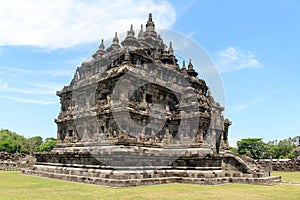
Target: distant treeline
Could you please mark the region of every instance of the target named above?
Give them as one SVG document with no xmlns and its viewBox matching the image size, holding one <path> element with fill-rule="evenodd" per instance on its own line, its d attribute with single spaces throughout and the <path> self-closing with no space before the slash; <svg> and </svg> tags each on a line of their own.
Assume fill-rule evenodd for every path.
<svg viewBox="0 0 300 200">
<path fill-rule="evenodd" d="M 250 157 L 254 159 L 267 159 L 271 158 L 275 159 L 282 158 L 296 158 L 296 150 L 298 143 L 298 137 L 294 137 L 294 138 L 289 137 L 289 138 L 277 141 L 277 140 L 270 141 L 265 143 L 266 142 L 263 142 L 262 138 L 251 138 L 241 139 L 241 140 L 237 142 L 237 148 L 233 147 L 231 147 L 231 151 L 232 151 L 241 155 L 245 155 Z"/>
<path fill-rule="evenodd" d="M 1 129 L 0 132 L 0 153 L 1 151 L 13 154 L 17 153 L 30 154 L 30 155 L 34 152 L 48 152 L 52 150 L 56 144 L 56 139 L 54 138 L 46 138 L 45 140 L 40 136 L 36 136 L 29 138 L 25 138 L 25 137 L 14 132 L 10 131 L 6 129 Z"/>
</svg>

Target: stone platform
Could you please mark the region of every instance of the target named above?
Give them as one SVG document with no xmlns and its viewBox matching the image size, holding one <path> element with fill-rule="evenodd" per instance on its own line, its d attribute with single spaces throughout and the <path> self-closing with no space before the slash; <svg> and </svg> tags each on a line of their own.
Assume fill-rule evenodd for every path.
<svg viewBox="0 0 300 200">
<path fill-rule="evenodd" d="M 212 185 L 230 183 L 267 184 L 273 184 L 280 181 L 280 177 L 270 177 L 262 169 L 258 167 L 252 159 L 246 159 L 228 152 L 227 153 L 215 154 L 204 148 L 191 148 L 187 149 L 175 160 L 166 165 L 169 160 L 166 153 L 171 157 L 180 149 L 164 149 L 124 146 L 106 146 L 105 149 L 102 145 L 100 148 L 94 148 L 93 151 L 87 151 L 88 147 L 71 147 L 57 148 L 49 153 L 40 153 L 36 155 L 37 161 L 35 165 L 30 169 L 24 169 L 23 173 L 27 174 L 78 182 L 109 186 L 112 187 L 127 187 L 145 185 L 175 183 L 198 184 Z M 109 163 L 110 165 L 105 164 L 103 163 Z"/>
<path fill-rule="evenodd" d="M 81 166 L 77 165 L 73 166 L 72 165 L 68 166 L 59 164 L 45 165 L 38 163 L 30 170 L 23 169 L 23 173 L 31 175 L 35 175 L 45 177 L 90 184 L 103 185 L 111 187 L 127 187 L 158 184 L 179 183 L 190 184 L 213 185 L 232 183 L 261 184 L 268 185 L 280 182 L 281 178 L 277 176 L 271 177 L 265 177 L 255 178 L 251 175 L 240 177 L 241 173 L 233 173 L 227 177 L 223 171 L 219 169 L 208 168 L 206 169 L 176 169 L 172 168 L 156 169 L 139 169 L 135 168 L 119 169 L 114 169 L 97 166 Z"/>
</svg>

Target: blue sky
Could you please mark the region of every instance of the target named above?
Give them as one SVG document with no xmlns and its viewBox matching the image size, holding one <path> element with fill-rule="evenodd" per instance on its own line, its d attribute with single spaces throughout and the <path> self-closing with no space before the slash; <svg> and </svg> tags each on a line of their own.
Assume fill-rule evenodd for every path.
<svg viewBox="0 0 300 200">
<path fill-rule="evenodd" d="M 58 98 L 54 93 L 70 82 L 76 67 L 90 55 L 97 47 L 101 38 L 108 39 L 112 37 L 115 31 L 126 32 L 131 23 L 137 28 L 141 23 L 145 24 L 148 12 L 152 12 L 156 27 L 164 29 L 174 30 L 186 35 L 201 45 L 212 59 L 219 70 L 225 90 L 226 100 L 226 109 L 225 116 L 233 122 L 229 134 L 231 145 L 241 138 L 250 137 L 262 137 L 265 141 L 290 137 L 300 135 L 299 117 L 300 105 L 300 68 L 299 64 L 300 40 L 300 1 L 292 0 L 239 1 L 235 0 L 163 1 L 146 0 L 137 3 L 131 0 L 104 2 L 90 0 L 86 1 L 67 0 L 63 1 L 27 1 L 1 0 L 0 6 L 0 128 L 9 129 L 27 137 L 38 135 L 45 137 L 56 137 L 56 126 L 53 119 L 57 117 L 60 107 Z"/>
</svg>

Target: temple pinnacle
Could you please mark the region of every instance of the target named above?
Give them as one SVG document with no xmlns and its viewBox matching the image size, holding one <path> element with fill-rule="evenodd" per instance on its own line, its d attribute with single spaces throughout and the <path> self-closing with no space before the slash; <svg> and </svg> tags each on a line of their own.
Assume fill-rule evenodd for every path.
<svg viewBox="0 0 300 200">
<path fill-rule="evenodd" d="M 117 36 L 117 32 L 115 32 L 115 36 L 113 40 L 113 44 L 119 44 L 119 40 Z"/>
<path fill-rule="evenodd" d="M 138 36 L 139 39 L 144 37 L 143 26 L 143 24 L 141 24 L 141 28 L 139 33 Z"/>
<path fill-rule="evenodd" d="M 153 21 L 152 20 L 152 15 L 153 14 L 149 13 L 148 22 L 147 20 L 146 29 L 148 31 L 154 31 L 155 26 Z"/>
<path fill-rule="evenodd" d="M 189 59 L 188 69 L 191 70 L 193 70 L 193 65 L 191 59 Z"/>
<path fill-rule="evenodd" d="M 102 38 L 101 43 L 99 47 L 99 49 L 104 50 L 105 48 L 104 44 L 104 40 Z"/>
<path fill-rule="evenodd" d="M 127 33 L 127 37 L 134 37 L 134 33 L 135 34 L 133 30 L 133 26 L 131 23 L 130 29 Z"/>
<path fill-rule="evenodd" d="M 174 51 L 172 47 L 172 42 L 170 41 L 169 49 L 168 52 L 169 50 L 169 55 L 174 55 Z"/>
</svg>

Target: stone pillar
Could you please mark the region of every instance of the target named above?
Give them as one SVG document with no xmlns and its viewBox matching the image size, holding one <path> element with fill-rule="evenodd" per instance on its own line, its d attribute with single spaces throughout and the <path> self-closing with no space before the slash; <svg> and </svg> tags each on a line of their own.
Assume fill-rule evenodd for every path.
<svg viewBox="0 0 300 200">
<path fill-rule="evenodd" d="M 233 123 L 227 119 L 225 119 L 224 124 L 223 138 L 222 139 L 223 144 L 222 148 L 225 150 L 229 150 L 228 134 L 229 126 Z"/>
</svg>

